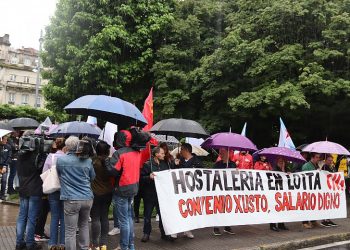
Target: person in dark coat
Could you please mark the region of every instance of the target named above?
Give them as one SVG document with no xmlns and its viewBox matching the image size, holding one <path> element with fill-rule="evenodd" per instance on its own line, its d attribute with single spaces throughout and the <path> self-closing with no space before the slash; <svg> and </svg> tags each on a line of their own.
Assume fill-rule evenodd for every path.
<svg viewBox="0 0 350 250">
<path fill-rule="evenodd" d="M 192 153 L 192 148 L 191 144 L 187 143 L 185 143 L 181 145 L 180 154 L 180 159 L 175 159 L 175 168 L 203 168 L 203 165 L 201 161 L 196 155 Z M 194 237 L 193 233 L 191 231 L 187 231 L 183 234 L 188 238 L 193 239 Z M 173 238 L 177 238 L 177 234 L 172 234 L 171 237 Z"/>
<path fill-rule="evenodd" d="M 167 170 L 169 169 L 168 164 L 164 161 L 165 155 L 164 150 L 159 146 L 152 149 L 152 155 L 151 159 L 144 164 L 141 170 L 141 182 L 143 183 L 144 215 L 144 223 L 143 232 L 144 234 L 141 240 L 143 242 L 149 241 L 150 234 L 152 229 L 151 224 L 151 218 L 154 207 L 155 208 L 160 217 L 159 222 L 159 226 L 161 234 L 161 238 L 165 240 L 172 240 L 170 236 L 165 235 L 165 234 L 161 218 L 158 199 L 154 179 L 155 174 L 156 176 L 156 172 Z"/>
<path fill-rule="evenodd" d="M 0 198 L 2 200 L 6 199 L 5 198 L 5 193 L 6 189 L 8 172 L 11 161 L 12 150 L 11 147 L 8 142 L 6 136 L 5 136 L 1 138 L 0 143 L 0 173 L 2 173 L 1 183 Z"/>
<path fill-rule="evenodd" d="M 231 161 L 229 155 L 229 151 L 225 148 L 220 148 L 219 151 L 220 160 L 216 162 L 215 163 L 213 167 L 215 169 L 224 169 L 228 168 L 233 169 L 231 168 L 236 168 L 236 166 L 235 162 Z M 232 230 L 230 226 L 225 226 L 223 231 L 228 234 L 234 235 L 235 234 Z M 213 235 L 218 236 L 222 235 L 221 234 L 219 227 L 214 227 L 213 231 Z"/>
<path fill-rule="evenodd" d="M 332 173 L 337 172 L 336 169 L 336 168 L 333 162 L 333 156 L 329 154 L 327 155 L 326 155 L 324 164 L 321 168 L 321 170 L 327 171 Z M 320 221 L 320 225 L 324 227 L 334 227 L 338 226 L 337 224 L 332 221 L 328 219 L 327 219 Z"/>
<path fill-rule="evenodd" d="M 19 190 L 20 204 L 19 213 L 16 226 L 16 250 L 27 249 L 33 250 L 42 249 L 40 245 L 36 244 L 34 238 L 34 234 L 36 222 L 38 216 L 41 208 L 42 186 L 42 181 L 40 177 L 42 170 L 37 163 L 37 159 L 40 158 L 38 147 L 33 151 L 27 149 L 21 146 L 22 144 L 20 140 L 20 149 L 18 154 L 17 167 L 17 172 L 19 180 Z M 32 136 L 34 133 L 29 131 L 24 133 L 24 136 Z M 24 235 L 26 235 L 26 239 L 24 241 Z"/>
</svg>

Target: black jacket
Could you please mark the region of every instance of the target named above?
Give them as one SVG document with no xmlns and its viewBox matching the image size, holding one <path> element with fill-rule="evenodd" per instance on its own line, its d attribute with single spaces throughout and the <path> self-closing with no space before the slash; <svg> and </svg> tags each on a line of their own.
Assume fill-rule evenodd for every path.
<svg viewBox="0 0 350 250">
<path fill-rule="evenodd" d="M 179 168 L 203 168 L 203 165 L 200 159 L 194 154 L 193 153 L 193 157 L 187 161 L 186 162 L 184 158 L 179 159 L 181 160 L 180 161 Z"/>
<path fill-rule="evenodd" d="M 38 196 L 42 196 L 42 185 L 43 183 L 39 175 L 42 173 L 42 165 L 37 163 L 41 161 L 42 156 L 39 155 L 37 151 L 20 151 L 18 155 L 17 167 L 17 172 L 19 180 L 19 189 L 18 189 L 20 197 Z"/>
<path fill-rule="evenodd" d="M 154 180 L 150 179 L 150 174 L 153 172 L 157 172 L 165 170 L 168 170 L 169 168 L 168 164 L 164 161 L 160 161 L 159 165 L 155 162 L 153 158 L 145 163 L 144 163 L 143 167 L 141 170 L 141 178 L 143 197 L 145 199 L 157 199 L 157 195 Z"/>
<path fill-rule="evenodd" d="M 4 166 L 9 166 L 10 162 L 11 164 L 11 159 L 12 153 L 11 146 L 8 144 L 1 144 L 0 147 L 0 168 L 2 168 Z"/>
</svg>

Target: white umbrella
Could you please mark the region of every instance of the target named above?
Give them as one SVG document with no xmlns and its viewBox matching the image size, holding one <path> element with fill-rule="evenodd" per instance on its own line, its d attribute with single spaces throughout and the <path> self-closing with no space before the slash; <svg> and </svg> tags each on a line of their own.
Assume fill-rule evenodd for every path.
<svg viewBox="0 0 350 250">
<path fill-rule="evenodd" d="M 0 129 L 0 136 L 1 138 L 6 135 L 12 132 L 13 131 L 2 129 Z"/>
<path fill-rule="evenodd" d="M 199 146 L 195 145 L 191 145 L 192 147 L 192 153 L 193 153 L 198 156 L 207 156 L 209 153 L 205 150 Z M 172 152 L 171 150 L 171 154 L 175 159 L 176 157 L 176 156 L 180 151 L 180 147 L 175 148 Z"/>
</svg>

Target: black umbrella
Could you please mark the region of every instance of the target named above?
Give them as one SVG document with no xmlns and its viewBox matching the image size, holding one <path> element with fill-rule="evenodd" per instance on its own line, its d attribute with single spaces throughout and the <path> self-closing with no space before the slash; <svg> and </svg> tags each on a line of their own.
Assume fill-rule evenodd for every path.
<svg viewBox="0 0 350 250">
<path fill-rule="evenodd" d="M 10 120 L 9 123 L 10 126 L 17 130 L 21 130 L 32 129 L 37 128 L 39 125 L 39 123 L 35 120 L 31 118 L 17 118 Z"/>
<path fill-rule="evenodd" d="M 202 126 L 197 122 L 192 120 L 182 119 L 170 118 L 172 119 L 168 119 L 162 120 L 156 123 L 150 130 L 151 133 L 157 134 L 170 135 L 174 136 L 178 138 L 182 137 L 205 138 L 209 136 L 208 134 Z"/>
<path fill-rule="evenodd" d="M 13 127 L 10 126 L 9 123 L 10 122 L 0 121 L 0 129 L 11 130 L 9 131 L 14 131 Z"/>
<path fill-rule="evenodd" d="M 101 133 L 101 129 L 96 126 L 92 125 L 88 123 L 84 122 L 72 121 L 74 122 L 69 122 L 63 123 L 59 125 L 55 128 L 53 129 L 49 132 L 51 136 L 67 136 L 69 135 L 82 136 L 86 135 L 93 138 L 97 139 Z"/>
</svg>

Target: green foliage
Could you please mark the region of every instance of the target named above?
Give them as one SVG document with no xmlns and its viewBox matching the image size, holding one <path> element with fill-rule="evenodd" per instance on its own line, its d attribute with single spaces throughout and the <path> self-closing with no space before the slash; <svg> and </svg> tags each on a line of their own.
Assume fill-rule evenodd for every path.
<svg viewBox="0 0 350 250">
<path fill-rule="evenodd" d="M 151 1 L 147 0 L 129 1 L 122 0 L 114 1 L 62 0 L 58 3 L 56 13 L 47 29 L 44 46 L 46 51 L 43 55 L 44 65 L 52 69 L 47 75 L 50 84 L 43 90 L 48 102 L 48 108 L 54 111 L 61 111 L 63 107 L 76 98 L 86 94 L 104 94 L 118 96 L 135 103 L 143 100 L 154 78 L 148 73 L 154 61 L 155 52 L 164 41 L 168 25 L 173 18 L 172 13 L 172 1 Z"/>
<path fill-rule="evenodd" d="M 22 117 L 27 117 L 32 118 L 40 122 L 45 120 L 47 116 L 48 117 L 49 117 L 57 119 L 57 117 L 54 117 L 52 112 L 48 110 L 44 109 L 36 109 L 30 106 L 16 106 L 5 104 L 4 105 L 0 105 L 0 118 L 1 120 L 6 119 L 10 119 Z"/>
<path fill-rule="evenodd" d="M 172 117 L 182 117 L 200 121 L 210 132 L 223 131 L 240 131 L 244 122 L 248 122 L 248 134 L 258 146 L 269 146 L 277 141 L 279 115 L 284 119 L 296 144 L 328 138 L 348 145 L 347 125 L 350 121 L 348 110 L 350 103 L 350 0 L 325 1 L 313 0 L 236 0 L 136 1 L 114 1 L 60 0 L 55 17 L 47 30 L 44 58 L 45 65 L 53 69 L 46 74 L 50 81 L 44 92 L 51 110 L 60 111 L 67 103 L 84 94 L 111 94 L 141 105 L 153 82 L 155 101 L 154 107 L 156 120 Z"/>
</svg>

